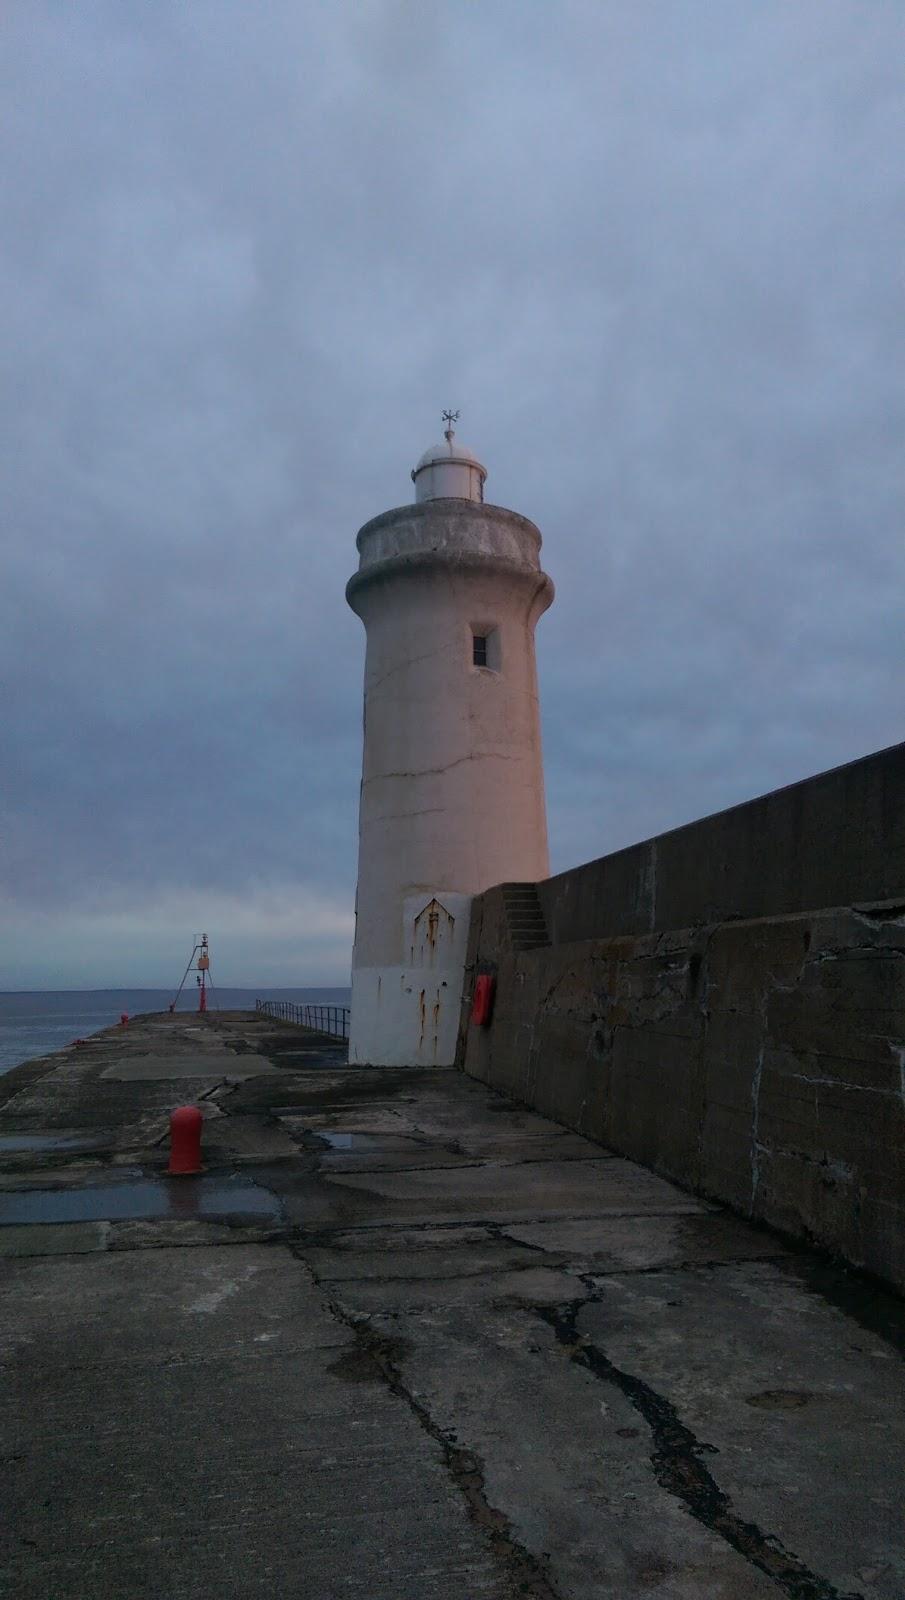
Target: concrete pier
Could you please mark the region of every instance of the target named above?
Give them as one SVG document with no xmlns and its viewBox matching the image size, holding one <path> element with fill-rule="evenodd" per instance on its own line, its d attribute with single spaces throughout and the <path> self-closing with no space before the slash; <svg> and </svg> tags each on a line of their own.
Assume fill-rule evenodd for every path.
<svg viewBox="0 0 905 1600">
<path fill-rule="evenodd" d="M 249 1014 L 143 1018 L 0 1078 L 0 1248 L 5 1514 L 2 1520 L 4 1590 L 20 1600 L 304 1596 L 306 1600 L 508 1600 L 517 1595 L 557 1600 L 775 1600 L 898 1600 L 905 1593 L 903 1304 L 865 1280 L 736 1217 L 450 1069 L 349 1069 L 341 1044 Z M 168 1115 L 185 1102 L 204 1111 L 203 1175 L 166 1179 Z"/>
</svg>

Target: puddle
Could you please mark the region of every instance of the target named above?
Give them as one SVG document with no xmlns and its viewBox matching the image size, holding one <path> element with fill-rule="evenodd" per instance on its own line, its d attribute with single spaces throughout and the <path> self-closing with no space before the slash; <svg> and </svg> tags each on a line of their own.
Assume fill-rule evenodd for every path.
<svg viewBox="0 0 905 1600">
<path fill-rule="evenodd" d="M 334 1133 L 318 1131 L 316 1137 L 333 1149 L 346 1150 L 361 1147 L 360 1142 L 364 1136 L 347 1133 Z M 373 1139 L 370 1144 L 373 1148 Z"/>
<path fill-rule="evenodd" d="M 201 1177 L 164 1178 L 101 1184 L 61 1190 L 28 1190 L 0 1193 L 0 1225 L 51 1224 L 104 1220 L 223 1218 L 239 1216 L 278 1217 L 281 1207 L 276 1195 L 244 1177 Z"/>
<path fill-rule="evenodd" d="M 311 1129 L 313 1136 L 335 1150 L 368 1153 L 387 1153 L 406 1152 L 419 1149 L 419 1142 L 416 1138 L 397 1135 L 363 1133 L 357 1132 L 339 1132 L 320 1129 Z"/>
<path fill-rule="evenodd" d="M 98 1147 L 101 1142 L 97 1136 L 78 1134 L 46 1134 L 33 1133 L 25 1134 L 0 1136 L 0 1154 L 20 1152 L 44 1152 L 68 1150 L 87 1150 Z"/>
</svg>

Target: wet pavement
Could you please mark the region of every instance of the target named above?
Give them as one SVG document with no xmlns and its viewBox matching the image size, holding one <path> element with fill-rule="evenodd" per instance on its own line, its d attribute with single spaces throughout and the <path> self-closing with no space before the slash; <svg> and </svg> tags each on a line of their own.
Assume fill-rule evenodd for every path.
<svg viewBox="0 0 905 1600">
<path fill-rule="evenodd" d="M 95 1147 L 97 1142 L 89 1135 L 59 1133 L 54 1135 L 30 1134 L 19 1134 L 0 1136 L 0 1156 L 25 1152 L 43 1152 L 85 1150 Z"/>
<path fill-rule="evenodd" d="M 119 1179 L 110 1183 L 48 1189 L 30 1188 L 0 1194 L 0 1227 L 12 1224 L 24 1225 L 129 1219 L 178 1219 L 280 1216 L 280 1201 L 271 1193 L 245 1177 L 205 1177 Z"/>
<path fill-rule="evenodd" d="M 901 1600 L 903 1593 L 904 1305 L 874 1285 L 696 1198 L 452 1071 L 348 1069 L 340 1045 L 254 1015 L 148 1018 L 8 1075 L 0 1089 L 0 1337 L 5 1354 L 0 1419 L 12 1507 L 2 1523 L 6 1587 L 20 1597 L 242 1597 L 304 1594 L 307 1600 L 505 1600 L 510 1597 L 712 1600 Z M 168 1111 L 189 1101 L 204 1113 L 203 1175 L 166 1177 Z"/>
</svg>

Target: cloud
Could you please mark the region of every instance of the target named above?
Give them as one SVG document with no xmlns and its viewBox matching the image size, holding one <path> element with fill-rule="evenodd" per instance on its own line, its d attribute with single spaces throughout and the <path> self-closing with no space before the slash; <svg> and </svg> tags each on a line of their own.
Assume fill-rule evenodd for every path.
<svg viewBox="0 0 905 1600">
<path fill-rule="evenodd" d="M 101 956 L 108 987 L 175 987 L 201 930 L 209 935 L 212 975 L 220 987 L 260 985 L 261 989 L 297 986 L 300 970 L 312 986 L 347 984 L 353 914 L 346 903 L 334 901 L 298 881 L 280 885 L 262 884 L 241 895 L 195 886 L 141 894 L 138 903 L 120 890 L 87 890 L 77 906 L 41 910 L 9 900 L 0 902 L 0 961 L 11 988 L 27 988 L 37 972 L 44 988 L 93 986 Z"/>
<path fill-rule="evenodd" d="M 537 520 L 558 599 L 538 631 L 553 865 L 557 869 L 899 739 L 902 733 L 902 182 L 901 10 L 890 3 L 669 0 L 643 7 L 602 7 L 587 0 L 528 9 L 512 0 L 416 8 L 396 0 L 300 7 L 288 0 L 59 6 L 32 0 L 8 9 L 0 118 L 4 180 L 0 298 L 7 380 L 0 407 L 5 539 L 0 663 L 5 689 L 3 881 L 22 913 L 55 930 L 53 962 L 33 943 L 14 969 L 24 982 L 109 982 L 123 929 L 79 922 L 98 887 L 132 911 L 132 947 L 153 956 L 149 916 L 206 920 L 203 907 L 270 893 L 353 906 L 363 636 L 342 598 L 360 522 L 411 495 L 408 472 L 451 402 L 489 470 L 488 496 Z M 261 924 L 245 925 L 233 980 L 273 954 Z M 297 954 L 299 983 L 319 977 L 316 922 Z"/>
</svg>

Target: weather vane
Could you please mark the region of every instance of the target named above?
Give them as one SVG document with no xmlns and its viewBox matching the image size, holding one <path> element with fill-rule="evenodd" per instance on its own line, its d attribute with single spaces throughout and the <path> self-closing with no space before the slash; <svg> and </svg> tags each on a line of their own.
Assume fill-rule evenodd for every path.
<svg viewBox="0 0 905 1600">
<path fill-rule="evenodd" d="M 454 411 L 448 409 L 443 411 L 442 416 L 442 420 L 447 423 L 446 436 L 449 437 L 453 431 L 453 425 L 459 418 L 460 414 L 458 410 Z"/>
</svg>

